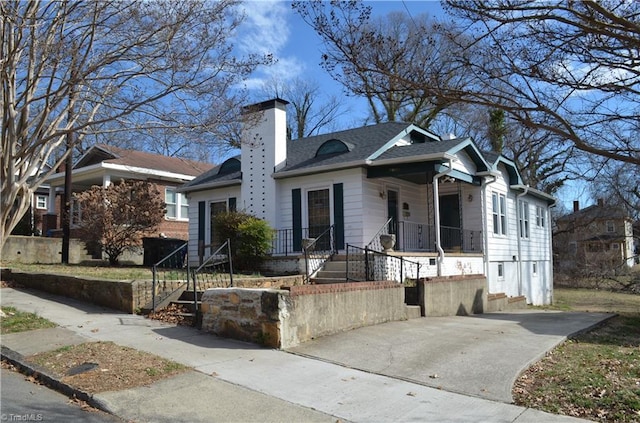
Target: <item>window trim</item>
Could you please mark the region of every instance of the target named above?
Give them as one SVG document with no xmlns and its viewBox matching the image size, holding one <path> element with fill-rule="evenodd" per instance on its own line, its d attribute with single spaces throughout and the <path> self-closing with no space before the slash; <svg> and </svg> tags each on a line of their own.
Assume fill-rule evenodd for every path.
<svg viewBox="0 0 640 423">
<path fill-rule="evenodd" d="M 497 265 L 497 279 L 499 280 L 503 280 L 505 279 L 504 270 L 504 262 L 498 262 Z"/>
<path fill-rule="evenodd" d="M 48 195 L 36 194 L 35 208 L 41 210 L 47 210 L 48 208 Z M 43 200 L 44 205 L 42 206 L 38 201 Z"/>
<path fill-rule="evenodd" d="M 499 236 L 507 236 L 507 206 L 506 195 L 501 193 L 496 192 L 492 192 L 492 214 L 493 230 L 493 234 Z"/>
<path fill-rule="evenodd" d="M 188 208 L 189 204 L 185 194 L 177 191 L 176 187 L 165 187 L 165 195 L 164 200 L 166 205 L 165 212 L 165 220 L 188 221 Z M 167 196 L 171 191 L 175 196 L 175 203 L 171 203 L 167 201 Z M 171 205 L 175 207 L 175 215 L 170 217 L 169 212 L 169 207 L 167 207 Z M 182 208 L 186 206 L 186 216 L 182 216 Z"/>
<path fill-rule="evenodd" d="M 519 202 L 519 236 L 524 239 L 530 239 L 530 220 L 529 203 L 521 199 Z"/>
<path fill-rule="evenodd" d="M 536 226 L 543 228 L 545 227 L 545 212 L 544 208 L 540 206 L 536 206 Z"/>
</svg>

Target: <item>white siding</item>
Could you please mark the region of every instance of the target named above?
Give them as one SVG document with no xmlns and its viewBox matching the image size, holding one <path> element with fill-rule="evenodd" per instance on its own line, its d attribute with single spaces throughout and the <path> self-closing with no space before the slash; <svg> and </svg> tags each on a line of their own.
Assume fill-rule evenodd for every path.
<svg viewBox="0 0 640 423">
<path fill-rule="evenodd" d="M 502 292 L 510 296 L 526 295 L 527 302 L 537 305 L 547 304 L 551 301 L 552 293 L 552 258 L 550 234 L 549 228 L 550 220 L 549 209 L 546 202 L 529 194 L 518 197 L 518 193 L 509 189 L 508 182 L 508 176 L 505 169 L 500 167 L 501 176 L 494 182 L 487 186 L 485 206 L 485 212 L 488 220 L 487 225 L 487 250 L 489 293 L 497 293 Z M 507 203 L 507 232 L 506 236 L 494 234 L 493 225 L 491 196 L 493 192 L 506 195 Z M 529 238 L 520 238 L 518 201 L 524 201 L 529 209 Z M 542 207 L 544 216 L 544 227 L 538 226 L 536 220 L 536 207 Z M 498 263 L 504 263 L 504 278 L 498 278 Z M 533 262 L 537 267 L 537 273 L 533 275 Z"/>
<path fill-rule="evenodd" d="M 279 186 L 279 199 L 276 206 L 278 210 L 278 229 L 289 229 L 293 228 L 292 201 L 292 190 L 300 187 L 302 194 L 302 226 L 307 227 L 307 218 L 306 193 L 311 190 L 327 188 L 330 190 L 331 212 L 331 221 L 334 222 L 333 209 L 333 184 L 343 183 L 344 207 L 345 243 L 361 245 L 363 226 L 363 195 L 362 180 L 364 176 L 362 169 L 351 169 L 335 172 L 278 180 Z"/>
<path fill-rule="evenodd" d="M 469 156 L 466 152 L 462 151 L 456 154 L 456 158 L 459 160 L 453 161 L 452 168 L 468 174 L 473 176 L 477 171 L 477 167 L 475 163 Z"/>
</svg>

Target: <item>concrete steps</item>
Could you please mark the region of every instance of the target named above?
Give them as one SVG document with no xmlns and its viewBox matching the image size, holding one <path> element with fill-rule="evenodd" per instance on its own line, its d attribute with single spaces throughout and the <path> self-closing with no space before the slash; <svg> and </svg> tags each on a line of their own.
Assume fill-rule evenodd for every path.
<svg viewBox="0 0 640 423">
<path fill-rule="evenodd" d="M 487 310 L 484 312 L 491 312 L 504 311 L 524 309 L 527 307 L 526 297 L 524 296 L 509 297 L 504 293 L 489 293 L 487 300 Z"/>
<path fill-rule="evenodd" d="M 421 307 L 418 305 L 405 305 L 406 314 L 407 320 L 412 319 L 420 318 L 422 317 L 421 312 Z"/>
</svg>

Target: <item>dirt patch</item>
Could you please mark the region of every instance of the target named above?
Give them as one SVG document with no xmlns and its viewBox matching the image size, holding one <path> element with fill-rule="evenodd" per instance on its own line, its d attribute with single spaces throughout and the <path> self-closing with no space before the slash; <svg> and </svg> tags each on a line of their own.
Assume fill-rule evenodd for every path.
<svg viewBox="0 0 640 423">
<path fill-rule="evenodd" d="M 39 365 L 58 377 L 64 382 L 74 387 L 89 393 L 96 393 L 130 388 L 149 385 L 157 381 L 187 371 L 187 367 L 175 362 L 147 353 L 130 348 L 117 345 L 111 342 L 92 342 L 72 346 L 68 346 L 52 351 L 38 354 L 25 358 L 29 361 Z"/>
</svg>

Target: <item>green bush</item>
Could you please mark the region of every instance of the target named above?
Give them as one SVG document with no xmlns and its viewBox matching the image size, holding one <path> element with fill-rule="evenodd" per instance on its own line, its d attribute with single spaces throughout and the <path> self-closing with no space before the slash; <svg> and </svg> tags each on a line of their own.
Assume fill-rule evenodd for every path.
<svg viewBox="0 0 640 423">
<path fill-rule="evenodd" d="M 217 214 L 214 219 L 214 235 L 221 244 L 227 239 L 230 239 L 234 270 L 245 271 L 251 271 L 258 270 L 259 266 L 269 251 L 273 237 L 273 231 L 267 222 L 245 212 L 237 212 L 226 212 Z"/>
</svg>

